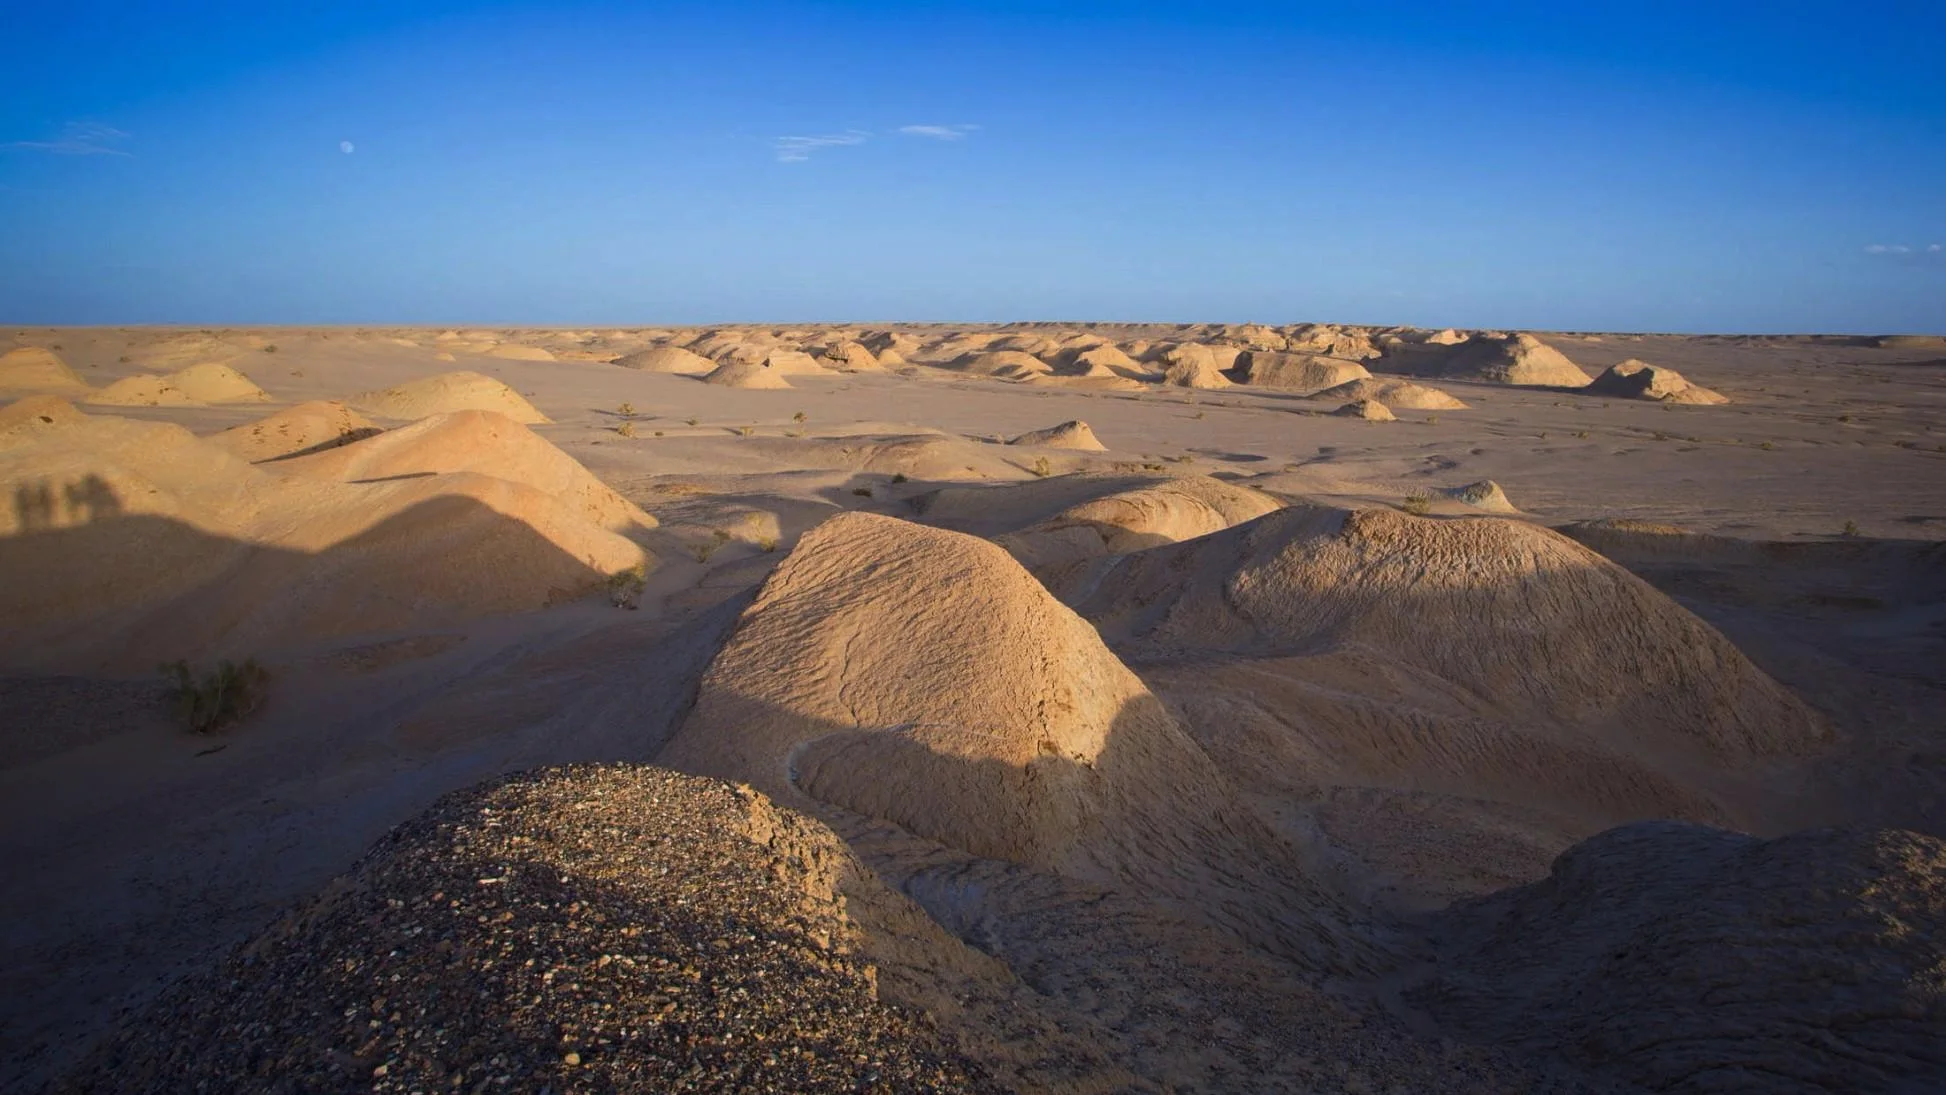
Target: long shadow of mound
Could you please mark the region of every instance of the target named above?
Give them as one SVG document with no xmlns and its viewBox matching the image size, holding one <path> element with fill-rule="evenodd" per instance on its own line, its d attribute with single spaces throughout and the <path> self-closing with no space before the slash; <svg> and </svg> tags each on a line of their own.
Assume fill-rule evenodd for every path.
<svg viewBox="0 0 1946 1095">
<path fill-rule="evenodd" d="M 534 527 L 470 497 L 455 494 L 424 499 L 321 551 L 307 552 L 235 539 L 168 516 L 123 512 L 120 503 L 97 498 L 79 524 L 33 524 L 17 535 L 0 538 L 0 615 L 10 624 L 0 636 L 0 667 L 147 670 L 160 660 L 254 654 L 275 646 L 404 629 L 437 627 L 487 615 L 542 608 L 587 593 L 607 577 L 599 569 L 563 550 Z"/>
</svg>

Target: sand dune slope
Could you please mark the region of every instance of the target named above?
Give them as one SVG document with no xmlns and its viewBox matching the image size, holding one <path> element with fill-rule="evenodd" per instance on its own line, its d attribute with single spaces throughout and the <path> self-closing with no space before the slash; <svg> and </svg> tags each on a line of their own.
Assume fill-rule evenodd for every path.
<svg viewBox="0 0 1946 1095">
<path fill-rule="evenodd" d="M 1605 832 L 1562 855 L 1547 880 L 1456 907 L 1437 918 L 1439 973 L 1408 997 L 1462 1036 L 1552 1053 L 1651 1090 L 1675 1092 L 1912 1092 L 1946 1090 L 1946 842 L 1900 830 L 1814 830 L 1772 840 L 1671 823 L 1647 823 Z"/>
<path fill-rule="evenodd" d="M 1297 852 L 1232 803 L 1234 792 L 1156 698 L 1106 649 L 1088 624 L 1063 607 L 1001 549 L 976 538 L 854 512 L 833 518 L 806 535 L 765 584 L 704 676 L 694 710 L 657 760 L 683 770 L 746 781 L 782 800 L 820 802 L 893 823 L 951 848 L 1142 892 L 1223 924 L 1282 953 L 1325 966 L 1355 966 L 1369 960 L 1335 901 L 1308 881 Z"/>
</svg>

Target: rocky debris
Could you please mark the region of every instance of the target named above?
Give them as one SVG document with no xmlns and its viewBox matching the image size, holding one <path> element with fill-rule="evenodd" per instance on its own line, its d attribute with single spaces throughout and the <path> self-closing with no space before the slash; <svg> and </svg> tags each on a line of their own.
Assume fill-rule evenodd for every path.
<svg viewBox="0 0 1946 1095">
<path fill-rule="evenodd" d="M 546 769 L 451 795 L 386 838 L 320 898 L 244 945 L 217 970 L 179 983 L 100 1046 L 55 1092 L 567 1091 L 970 1092 L 999 1090 L 920 1015 L 899 1012 L 877 1000 L 873 968 L 859 957 L 836 882 L 854 863 L 829 831 L 738 786 L 645 766 L 613 765 Z"/>
<path fill-rule="evenodd" d="M 1406 997 L 1462 1037 L 1548 1053 L 1658 1092 L 1913 1092 L 1946 1090 L 1946 842 L 1901 830 L 1812 830 L 1773 840 L 1672 822 L 1647 822 L 1610 830 L 1569 849 L 1542 882 L 1460 904 L 1435 918 L 1438 973 Z"/>
</svg>

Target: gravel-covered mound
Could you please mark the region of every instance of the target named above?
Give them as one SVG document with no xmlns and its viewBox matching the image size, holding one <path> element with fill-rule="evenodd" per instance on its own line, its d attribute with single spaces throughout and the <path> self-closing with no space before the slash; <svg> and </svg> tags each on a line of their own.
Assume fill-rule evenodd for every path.
<svg viewBox="0 0 1946 1095">
<path fill-rule="evenodd" d="M 995 1088 L 935 1034 L 924 1017 L 902 1014 L 877 1001 L 873 969 L 856 957 L 836 884 L 850 860 L 834 835 L 745 788 L 644 765 L 550 768 L 451 795 L 383 840 L 316 902 L 260 935 L 212 972 L 180 983 L 126 1024 L 56 1091 L 337 1092 L 985 1091 Z"/>
</svg>

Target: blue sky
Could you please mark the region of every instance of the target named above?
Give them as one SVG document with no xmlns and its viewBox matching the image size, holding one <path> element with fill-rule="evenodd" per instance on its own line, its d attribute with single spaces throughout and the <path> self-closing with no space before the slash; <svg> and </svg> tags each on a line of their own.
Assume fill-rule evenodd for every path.
<svg viewBox="0 0 1946 1095">
<path fill-rule="evenodd" d="M 561 324 L 1037 319 L 1330 321 L 1577 329 L 1946 331 L 1946 5 L 1911 3 L 1138 3 L 337 4 L 35 5 L 12 2 L 0 99 L 0 323 L 554 323 Z"/>
</svg>

